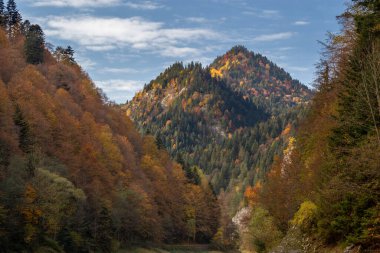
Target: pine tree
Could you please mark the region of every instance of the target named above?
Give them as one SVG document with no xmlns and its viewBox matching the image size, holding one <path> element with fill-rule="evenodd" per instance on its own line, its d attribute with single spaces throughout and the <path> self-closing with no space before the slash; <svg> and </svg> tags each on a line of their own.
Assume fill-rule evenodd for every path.
<svg viewBox="0 0 380 253">
<path fill-rule="evenodd" d="M 65 53 L 69 62 L 74 63 L 75 61 L 74 56 L 73 58 L 74 54 L 74 51 L 71 46 L 69 46 L 65 49 Z"/>
<path fill-rule="evenodd" d="M 2 28 L 6 28 L 6 23 L 5 8 L 3 0 L 0 0 L 0 25 Z"/>
<path fill-rule="evenodd" d="M 26 153 L 28 153 L 31 151 L 31 147 L 33 143 L 30 132 L 29 124 L 28 123 L 25 119 L 23 114 L 19 106 L 16 106 L 14 121 L 15 125 L 19 128 L 19 145 L 20 149 Z"/>
<path fill-rule="evenodd" d="M 21 29 L 21 33 L 25 36 L 26 36 L 30 28 L 31 24 L 29 20 L 24 20 L 26 21 L 22 22 Z"/>
<path fill-rule="evenodd" d="M 19 29 L 21 24 L 22 19 L 21 15 L 17 9 L 16 4 L 14 0 L 9 0 L 7 4 L 6 13 L 6 17 L 8 33 L 10 37 L 14 37 Z"/>
<path fill-rule="evenodd" d="M 26 61 L 31 64 L 38 64 L 43 62 L 44 50 L 45 41 L 44 40 L 44 34 L 40 26 L 38 25 L 31 25 L 28 30 L 26 36 L 25 47 L 25 51 Z"/>
</svg>

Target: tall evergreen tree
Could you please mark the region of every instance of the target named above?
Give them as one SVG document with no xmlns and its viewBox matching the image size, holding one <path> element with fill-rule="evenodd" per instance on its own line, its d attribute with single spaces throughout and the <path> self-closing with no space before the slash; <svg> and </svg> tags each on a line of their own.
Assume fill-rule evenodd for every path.
<svg viewBox="0 0 380 253">
<path fill-rule="evenodd" d="M 20 149 L 26 153 L 28 153 L 31 151 L 31 147 L 33 143 L 30 132 L 30 128 L 28 123 L 24 117 L 24 116 L 19 106 L 17 104 L 14 117 L 14 121 L 15 125 L 19 128 L 19 145 Z"/>
<path fill-rule="evenodd" d="M 17 33 L 17 31 L 21 24 L 22 19 L 21 15 L 17 9 L 17 8 L 16 4 L 14 0 L 9 0 L 7 4 L 6 11 L 6 15 L 5 13 L 7 23 L 7 27 L 9 35 L 12 37 Z"/>
<path fill-rule="evenodd" d="M 43 62 L 44 46 L 45 45 L 44 34 L 40 26 L 38 25 L 31 25 L 28 30 L 26 35 L 25 48 L 25 54 L 27 62 L 31 64 L 38 64 Z"/>
<path fill-rule="evenodd" d="M 0 25 L 3 29 L 4 28 L 6 27 L 6 23 L 5 8 L 3 0 L 0 0 Z"/>
<path fill-rule="evenodd" d="M 65 49 L 65 53 L 69 62 L 73 63 L 75 62 L 74 55 L 74 51 L 71 46 L 69 46 Z"/>
<path fill-rule="evenodd" d="M 26 21 L 22 22 L 21 27 L 21 31 L 22 35 L 26 36 L 30 28 L 31 24 L 29 20 L 24 20 Z"/>
</svg>

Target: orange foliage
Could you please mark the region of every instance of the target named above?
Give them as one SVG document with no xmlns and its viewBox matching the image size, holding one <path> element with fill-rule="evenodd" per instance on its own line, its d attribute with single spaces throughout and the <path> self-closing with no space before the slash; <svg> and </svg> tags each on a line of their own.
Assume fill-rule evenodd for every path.
<svg viewBox="0 0 380 253">
<path fill-rule="evenodd" d="M 244 194 L 244 195 L 248 202 L 250 206 L 253 206 L 258 202 L 259 198 L 259 194 L 262 188 L 262 185 L 260 181 L 256 183 L 255 186 L 248 186 L 245 191 Z"/>
</svg>

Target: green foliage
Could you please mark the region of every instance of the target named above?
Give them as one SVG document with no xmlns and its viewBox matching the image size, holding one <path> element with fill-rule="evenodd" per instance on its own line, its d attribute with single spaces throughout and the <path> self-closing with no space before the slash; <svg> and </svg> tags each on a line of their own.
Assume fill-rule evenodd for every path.
<svg viewBox="0 0 380 253">
<path fill-rule="evenodd" d="M 269 208 L 271 215 L 287 220 L 293 225 L 300 226 L 303 233 L 312 234 L 328 243 L 352 243 L 364 248 L 376 247 L 379 243 L 378 214 L 380 199 L 379 193 L 380 163 L 380 133 L 379 129 L 380 121 L 380 89 L 379 82 L 380 64 L 379 20 L 378 1 L 357 1 L 339 18 L 343 27 L 341 35 L 329 35 L 319 68 L 317 82 L 318 92 L 315 97 L 309 114 L 301 126 L 296 136 L 297 144 L 290 159 L 282 159 L 268 176 L 263 188 L 263 193 L 260 200 L 265 206 L 278 207 L 285 203 L 287 207 L 294 207 L 306 199 L 313 201 L 303 203 L 298 211 L 287 213 L 290 208 Z"/>
<path fill-rule="evenodd" d="M 274 222 L 273 217 L 270 216 L 269 212 L 261 207 L 256 207 L 252 210 L 251 219 L 249 225 L 249 234 L 251 242 L 256 252 L 267 252 L 281 240 L 282 234 L 280 230 L 276 226 Z"/>
<path fill-rule="evenodd" d="M 20 149 L 26 153 L 30 152 L 33 144 L 32 135 L 31 137 L 30 129 L 29 125 L 22 112 L 19 106 L 17 104 L 14 117 L 14 121 L 15 125 L 19 128 L 19 145 Z"/>
<path fill-rule="evenodd" d="M 6 28 L 6 21 L 5 10 L 4 1 L 2 0 L 0 0 L 0 27 L 5 28 Z"/>
<path fill-rule="evenodd" d="M 192 175 L 190 168 L 195 165 L 200 167 L 209 178 L 214 190 L 218 193 L 222 190 L 230 191 L 239 185 L 242 192 L 245 186 L 254 182 L 265 175 L 273 161 L 273 157 L 281 152 L 284 142 L 282 133 L 288 127 L 294 125 L 303 113 L 302 106 L 296 105 L 308 99 L 311 93 L 306 87 L 291 79 L 290 75 L 273 64 L 259 54 L 254 54 L 243 47 L 237 45 L 223 57 L 217 58 L 211 68 L 203 68 L 199 63 L 192 63 L 184 67 L 182 63 L 176 63 L 145 86 L 143 91 L 137 94 L 133 100 L 126 105 L 125 109 L 130 113 L 140 130 L 145 133 L 151 133 L 159 137 L 162 142 L 173 157 L 181 156 L 181 162 L 188 176 Z M 257 76 L 252 74 L 257 69 L 262 69 L 265 76 L 265 66 L 267 62 L 271 67 L 270 77 L 274 79 L 261 85 Z M 230 66 L 224 73 L 225 78 L 212 78 L 212 68 L 223 68 L 224 64 Z M 236 83 L 243 82 L 248 75 L 251 86 L 236 86 Z M 277 78 L 281 79 L 279 87 L 269 84 Z M 259 94 L 251 95 L 252 89 L 260 90 Z M 280 98 L 286 95 L 290 101 Z M 234 62 L 239 62 L 234 65 L 227 62 Z M 292 98 L 298 96 L 300 100 L 294 99 Z M 239 204 L 241 198 L 235 201 Z M 273 96 L 267 97 L 272 92 Z"/>
<path fill-rule="evenodd" d="M 9 34 L 11 38 L 15 36 L 18 31 L 19 26 L 21 23 L 22 18 L 17 8 L 16 4 L 14 0 L 8 0 L 6 8 L 6 12 L 5 15 L 6 17 L 8 34 Z"/>
<path fill-rule="evenodd" d="M 66 48 L 64 48 L 60 46 L 59 46 L 55 49 L 54 54 L 55 58 L 59 61 L 71 64 L 75 63 L 74 52 L 74 51 L 71 46 L 69 46 Z"/>
<path fill-rule="evenodd" d="M 39 64 L 43 62 L 44 58 L 45 42 L 44 38 L 44 34 L 40 26 L 38 25 L 31 25 L 27 31 L 26 34 L 26 38 L 24 46 L 25 48 L 25 54 L 27 63 L 34 64 Z"/>
<path fill-rule="evenodd" d="M 316 221 L 317 216 L 318 208 L 313 202 L 309 201 L 304 201 L 301 205 L 299 209 L 294 215 L 293 219 L 290 222 L 291 225 L 298 227 L 304 230 L 305 231 L 312 228 L 313 224 L 314 226 Z"/>
</svg>

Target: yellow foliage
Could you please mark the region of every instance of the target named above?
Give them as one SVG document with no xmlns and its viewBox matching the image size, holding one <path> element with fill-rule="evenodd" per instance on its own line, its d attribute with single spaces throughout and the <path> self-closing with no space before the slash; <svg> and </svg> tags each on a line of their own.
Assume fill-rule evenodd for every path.
<svg viewBox="0 0 380 253">
<path fill-rule="evenodd" d="M 132 112 L 130 108 L 128 108 L 126 112 L 126 114 L 129 118 L 130 117 Z"/>
<path fill-rule="evenodd" d="M 297 226 L 303 228 L 308 228 L 312 224 L 316 217 L 318 208 L 317 207 L 313 202 L 309 201 L 304 201 L 301 205 L 299 209 L 296 213 L 293 218 L 290 222 L 293 226 Z"/>
<path fill-rule="evenodd" d="M 211 76 L 214 78 L 216 77 L 221 78 L 223 77 L 223 75 L 221 71 L 222 70 L 214 69 L 216 68 L 211 68 L 210 71 Z"/>
<path fill-rule="evenodd" d="M 162 88 L 161 84 L 157 83 L 154 83 L 153 85 L 153 89 L 161 89 Z"/>
<path fill-rule="evenodd" d="M 293 149 L 294 149 L 296 140 L 295 137 L 289 137 L 289 140 L 287 148 L 284 151 L 284 155 L 289 155 Z"/>
</svg>

